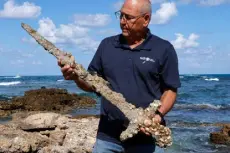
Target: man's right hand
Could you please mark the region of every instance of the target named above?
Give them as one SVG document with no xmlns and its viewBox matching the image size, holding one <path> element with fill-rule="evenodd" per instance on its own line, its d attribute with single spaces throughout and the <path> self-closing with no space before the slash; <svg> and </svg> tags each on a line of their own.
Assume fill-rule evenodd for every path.
<svg viewBox="0 0 230 153">
<path fill-rule="evenodd" d="M 61 71 L 63 75 L 66 80 L 71 80 L 75 81 L 75 82 L 78 86 L 80 88 L 85 91 L 90 92 L 94 91 L 95 89 L 90 85 L 81 79 L 79 77 L 74 71 L 74 68 L 76 67 L 71 67 L 68 65 L 62 65 L 60 60 L 59 59 L 58 64 L 61 68 Z"/>
<path fill-rule="evenodd" d="M 68 65 L 62 65 L 60 60 L 59 59 L 58 64 L 61 68 L 61 71 L 63 75 L 66 80 L 77 80 L 78 79 L 78 75 L 74 72 L 74 68 L 76 67 L 71 67 Z"/>
</svg>

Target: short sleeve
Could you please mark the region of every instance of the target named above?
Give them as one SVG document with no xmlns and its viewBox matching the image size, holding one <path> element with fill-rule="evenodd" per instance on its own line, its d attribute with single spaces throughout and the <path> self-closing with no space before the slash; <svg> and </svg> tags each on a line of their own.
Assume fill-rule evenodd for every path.
<svg viewBox="0 0 230 153">
<path fill-rule="evenodd" d="M 170 44 L 170 45 L 166 50 L 164 55 L 162 64 L 161 69 L 161 78 L 165 87 L 168 88 L 176 89 L 180 87 L 181 86 L 179 74 L 178 62 L 178 58 L 175 50 L 173 46 L 173 45 Z"/>
<path fill-rule="evenodd" d="M 99 46 L 93 58 L 88 67 L 88 72 L 92 73 L 93 74 L 95 73 L 105 79 L 103 72 L 102 62 L 102 58 L 101 56 L 103 52 L 104 48 L 104 43 L 105 45 L 104 41 L 102 41 Z"/>
</svg>

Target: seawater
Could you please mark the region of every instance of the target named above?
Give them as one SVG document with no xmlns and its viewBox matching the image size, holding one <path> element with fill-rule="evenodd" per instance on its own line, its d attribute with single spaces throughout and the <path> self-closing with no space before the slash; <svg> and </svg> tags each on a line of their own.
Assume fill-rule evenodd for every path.
<svg viewBox="0 0 230 153">
<path fill-rule="evenodd" d="M 202 123 L 230 123 L 230 75 L 226 74 L 210 74 L 208 75 L 180 75 L 182 86 L 178 91 L 178 95 L 176 103 L 171 111 L 167 114 L 166 118 L 168 127 L 173 131 L 173 144 L 170 148 L 164 149 L 156 148 L 156 153 L 165 153 L 163 152 L 172 153 L 229 153 L 230 147 L 223 145 L 218 145 L 212 144 L 209 140 L 209 133 L 219 130 L 219 127 L 211 126 L 204 127 L 199 125 Z M 0 76 L 0 100 L 7 100 L 17 96 L 23 96 L 25 91 L 33 89 L 38 89 L 44 86 L 47 88 L 62 88 L 66 89 L 71 93 L 76 93 L 89 96 L 97 100 L 97 104 L 95 108 L 73 110 L 75 111 L 69 112 L 74 115 L 81 114 L 100 114 L 100 98 L 94 94 L 85 92 L 76 87 L 75 82 L 66 80 L 61 76 Z M 7 119 L 0 121 L 5 123 Z"/>
</svg>

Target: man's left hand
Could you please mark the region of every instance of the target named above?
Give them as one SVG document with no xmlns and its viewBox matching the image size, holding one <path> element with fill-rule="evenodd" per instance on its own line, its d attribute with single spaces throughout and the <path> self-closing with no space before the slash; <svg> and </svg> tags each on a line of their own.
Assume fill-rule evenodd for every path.
<svg viewBox="0 0 230 153">
<path fill-rule="evenodd" d="M 153 119 L 155 122 L 155 123 L 159 123 L 160 124 L 162 120 L 161 116 L 157 114 L 156 114 Z"/>
<path fill-rule="evenodd" d="M 152 120 L 153 122 L 158 123 L 160 124 L 162 120 L 161 116 L 157 114 L 152 118 Z M 140 131 L 146 134 L 147 135 L 152 135 L 150 133 L 146 131 L 142 126 L 140 129 Z"/>
</svg>

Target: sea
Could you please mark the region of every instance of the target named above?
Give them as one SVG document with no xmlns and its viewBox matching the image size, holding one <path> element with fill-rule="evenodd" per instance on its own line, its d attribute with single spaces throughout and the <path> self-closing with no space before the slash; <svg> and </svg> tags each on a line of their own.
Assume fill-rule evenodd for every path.
<svg viewBox="0 0 230 153">
<path fill-rule="evenodd" d="M 156 148 L 156 153 L 226 153 L 230 153 L 230 146 L 222 145 L 217 145 L 210 142 L 209 137 L 210 133 L 216 131 L 220 130 L 220 128 L 212 125 L 206 126 L 201 126 L 202 123 L 210 124 L 215 123 L 230 123 L 230 74 L 205 74 L 201 75 L 180 75 L 182 86 L 178 91 L 178 95 L 176 103 L 171 111 L 166 116 L 167 125 L 172 131 L 173 141 L 173 145 L 167 149 Z M 38 89 L 45 86 L 47 88 L 61 88 L 66 89 L 71 93 L 77 93 L 77 94 L 89 96 L 97 100 L 97 105 L 92 108 L 74 110 L 70 112 L 71 115 L 88 114 L 94 114 L 96 115 L 100 113 L 100 97 L 94 94 L 85 92 L 76 87 L 75 82 L 66 80 L 61 76 L 18 76 L 0 76 L 0 100 L 8 100 L 16 96 L 23 96 L 25 91 L 33 89 Z M 11 117 L 0 120 L 0 123 L 3 124 L 9 121 Z"/>
</svg>

